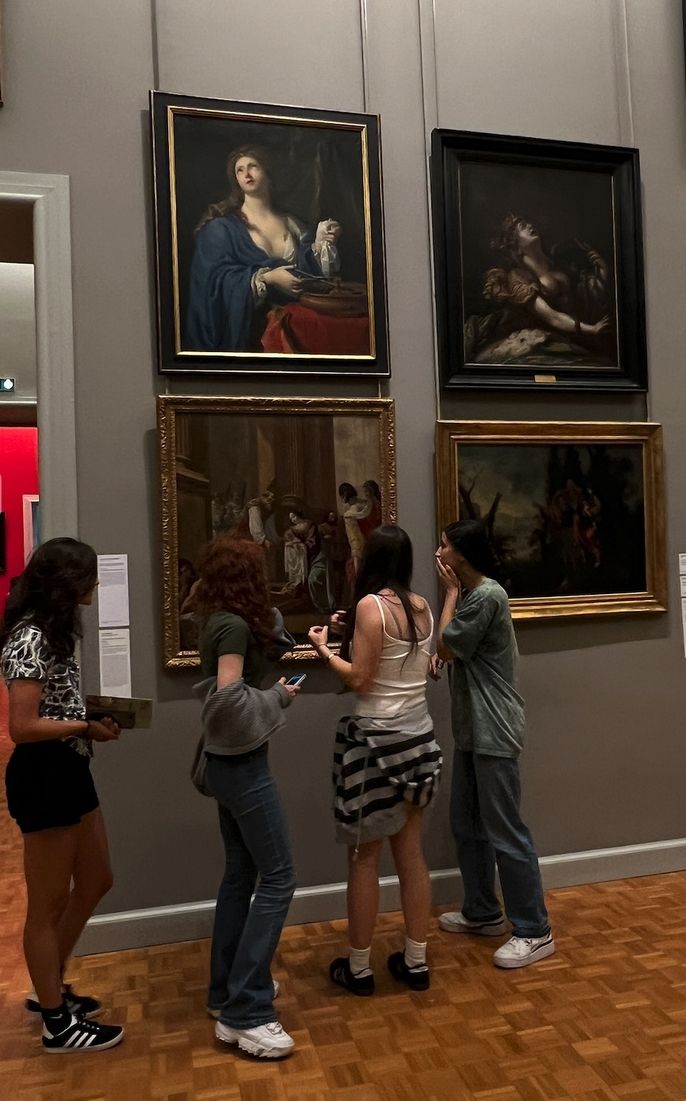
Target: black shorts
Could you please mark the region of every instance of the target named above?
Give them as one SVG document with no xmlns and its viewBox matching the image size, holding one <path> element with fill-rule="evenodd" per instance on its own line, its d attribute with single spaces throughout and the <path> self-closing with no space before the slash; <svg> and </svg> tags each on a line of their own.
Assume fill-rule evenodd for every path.
<svg viewBox="0 0 686 1101">
<path fill-rule="evenodd" d="M 100 806 L 90 769 L 90 758 L 78 753 L 75 749 L 61 741 L 47 741 L 39 743 L 26 743 L 16 746 L 7 765 L 5 780 L 9 813 L 16 821 L 22 833 L 30 833 L 52 828 L 66 827 L 78 824 L 83 816 Z"/>
</svg>

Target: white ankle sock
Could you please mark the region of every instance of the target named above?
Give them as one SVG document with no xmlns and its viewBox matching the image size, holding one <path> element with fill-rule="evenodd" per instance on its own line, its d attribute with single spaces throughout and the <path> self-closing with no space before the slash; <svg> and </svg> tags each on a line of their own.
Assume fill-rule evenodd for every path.
<svg viewBox="0 0 686 1101">
<path fill-rule="evenodd" d="M 371 946 L 365 949 L 355 949 L 351 945 L 349 955 L 349 962 L 352 974 L 356 977 L 362 978 L 371 975 L 370 960 Z"/>
<path fill-rule="evenodd" d="M 422 943 L 416 942 L 406 936 L 405 941 L 404 957 L 407 968 L 414 968 L 426 965 L 426 956 L 427 942 Z"/>
</svg>

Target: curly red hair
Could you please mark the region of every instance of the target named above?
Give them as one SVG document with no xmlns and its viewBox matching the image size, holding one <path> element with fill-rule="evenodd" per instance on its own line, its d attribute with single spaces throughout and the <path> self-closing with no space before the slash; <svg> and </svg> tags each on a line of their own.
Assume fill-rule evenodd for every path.
<svg viewBox="0 0 686 1101">
<path fill-rule="evenodd" d="M 266 573 L 264 553 L 261 547 L 250 540 L 220 535 L 204 547 L 199 564 L 199 581 L 194 598 L 195 611 L 204 619 L 214 612 L 223 611 L 235 614 L 243 618 L 259 641 L 267 643 L 273 640 L 273 616 Z"/>
</svg>

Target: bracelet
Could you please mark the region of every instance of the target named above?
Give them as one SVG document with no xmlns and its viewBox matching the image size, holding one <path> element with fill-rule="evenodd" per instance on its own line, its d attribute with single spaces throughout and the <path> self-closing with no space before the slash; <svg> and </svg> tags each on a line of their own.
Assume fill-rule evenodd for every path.
<svg viewBox="0 0 686 1101">
<path fill-rule="evenodd" d="M 332 658 L 335 655 L 329 650 L 328 654 L 324 656 L 321 651 L 322 651 L 322 646 L 318 650 L 319 656 L 323 658 L 323 659 L 327 664 Z"/>
</svg>

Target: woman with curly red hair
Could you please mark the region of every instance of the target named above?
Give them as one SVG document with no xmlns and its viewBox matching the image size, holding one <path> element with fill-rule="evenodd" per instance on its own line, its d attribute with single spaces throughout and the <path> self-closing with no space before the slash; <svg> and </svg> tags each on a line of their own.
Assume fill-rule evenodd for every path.
<svg viewBox="0 0 686 1101">
<path fill-rule="evenodd" d="M 201 621 L 199 648 L 204 680 L 195 691 L 203 700 L 203 732 L 192 776 L 200 790 L 216 799 L 227 862 L 218 895 L 212 943 L 208 1011 L 216 1020 L 215 1037 L 252 1055 L 275 1059 L 290 1054 L 295 1044 L 276 1019 L 273 1003 L 278 988 L 271 975 L 271 964 L 295 887 L 295 875 L 285 816 L 268 761 L 268 738 L 284 724 L 283 711 L 299 691 L 282 679 L 267 690 L 259 688 L 270 665 L 287 647 L 280 615 L 270 604 L 263 549 L 252 541 L 223 536 L 208 544 L 201 558 L 193 606 Z"/>
</svg>

